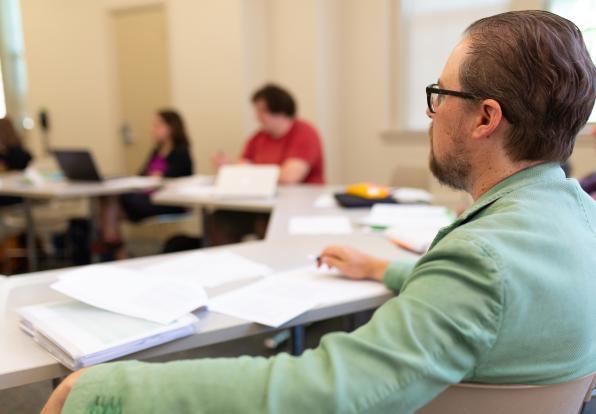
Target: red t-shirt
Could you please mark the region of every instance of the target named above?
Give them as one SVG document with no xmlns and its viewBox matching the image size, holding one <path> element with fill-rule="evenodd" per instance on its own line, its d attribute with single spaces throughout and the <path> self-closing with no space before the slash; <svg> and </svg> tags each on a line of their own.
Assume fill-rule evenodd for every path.
<svg viewBox="0 0 596 414">
<path fill-rule="evenodd" d="M 273 164 L 282 165 L 287 159 L 296 158 L 303 160 L 309 164 L 310 170 L 303 182 L 313 184 L 324 184 L 324 163 L 321 142 L 318 134 L 314 127 L 303 121 L 296 119 L 289 131 L 283 136 L 279 138 L 275 138 L 265 131 L 260 131 L 253 136 L 247 143 L 244 148 L 241 158 L 248 160 L 252 163 L 257 164 Z"/>
</svg>

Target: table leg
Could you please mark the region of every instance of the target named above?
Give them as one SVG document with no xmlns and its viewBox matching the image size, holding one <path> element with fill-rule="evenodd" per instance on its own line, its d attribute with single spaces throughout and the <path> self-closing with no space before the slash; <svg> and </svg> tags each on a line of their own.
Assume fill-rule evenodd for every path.
<svg viewBox="0 0 596 414">
<path fill-rule="evenodd" d="M 91 252 L 91 262 L 95 263 L 99 262 L 99 256 L 93 252 L 93 243 L 97 240 L 98 236 L 99 209 L 99 199 L 96 197 L 89 197 L 89 224 L 90 222 L 89 231 L 89 248 Z"/>
<path fill-rule="evenodd" d="M 306 332 L 304 325 L 298 325 L 291 328 L 291 354 L 295 356 L 299 356 L 303 353 L 305 348 Z"/>
<path fill-rule="evenodd" d="M 202 232 L 202 247 L 209 247 L 210 243 L 209 236 L 208 237 L 209 231 L 209 214 L 210 216 L 209 210 L 205 207 L 201 207 Z"/>
<path fill-rule="evenodd" d="M 36 241 L 35 220 L 34 222 L 32 200 L 28 198 L 24 198 L 24 206 L 26 221 L 26 246 L 27 256 L 29 271 L 34 272 L 38 270 L 38 259 Z"/>
<path fill-rule="evenodd" d="M 54 389 L 55 390 L 61 383 L 64 379 L 66 377 L 59 377 L 57 378 L 53 378 L 51 381 L 52 385 L 52 389 Z"/>
</svg>

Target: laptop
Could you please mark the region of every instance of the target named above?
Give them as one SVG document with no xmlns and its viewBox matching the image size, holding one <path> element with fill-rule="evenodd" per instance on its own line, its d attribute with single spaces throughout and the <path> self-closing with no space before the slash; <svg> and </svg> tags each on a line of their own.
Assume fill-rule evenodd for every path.
<svg viewBox="0 0 596 414">
<path fill-rule="evenodd" d="M 66 177 L 70 180 L 75 181 L 98 182 L 104 181 L 99 173 L 92 156 L 90 152 L 85 150 L 55 150 L 53 152 L 61 169 Z"/>
<path fill-rule="evenodd" d="M 216 178 L 215 185 L 215 195 L 221 197 L 269 198 L 274 196 L 276 192 L 280 169 L 278 165 L 226 165 L 221 167 Z"/>
</svg>

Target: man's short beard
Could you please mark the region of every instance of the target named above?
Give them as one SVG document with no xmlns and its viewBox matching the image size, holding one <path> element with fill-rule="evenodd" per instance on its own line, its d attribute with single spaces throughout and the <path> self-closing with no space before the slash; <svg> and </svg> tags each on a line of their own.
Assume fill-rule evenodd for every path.
<svg viewBox="0 0 596 414">
<path fill-rule="evenodd" d="M 463 145 L 463 140 L 460 130 L 454 137 L 452 152 L 444 156 L 443 160 L 439 161 L 434 153 L 433 146 L 433 139 L 432 134 L 433 128 L 432 123 L 429 129 L 430 143 L 429 166 L 432 173 L 439 181 L 442 184 L 457 190 L 466 190 L 469 177 L 471 170 L 471 166 L 468 154 Z"/>
</svg>

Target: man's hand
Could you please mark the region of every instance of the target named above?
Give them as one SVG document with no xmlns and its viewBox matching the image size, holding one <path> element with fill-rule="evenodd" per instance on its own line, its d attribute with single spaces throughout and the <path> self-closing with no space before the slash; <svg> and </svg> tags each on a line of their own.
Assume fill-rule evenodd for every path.
<svg viewBox="0 0 596 414">
<path fill-rule="evenodd" d="M 345 276 L 351 279 L 372 279 L 382 282 L 384 274 L 389 264 L 387 260 L 377 258 L 363 253 L 350 247 L 344 246 L 329 246 L 320 255 L 319 265 L 324 264 L 336 268 Z"/>
<path fill-rule="evenodd" d="M 54 391 L 46 403 L 40 414 L 60 414 L 68 396 L 74 385 L 76 381 L 85 370 L 86 369 L 82 369 L 75 372 L 66 377 Z"/>
</svg>

